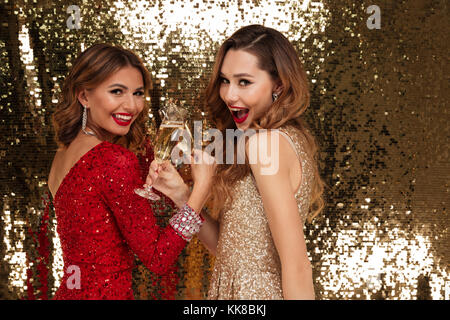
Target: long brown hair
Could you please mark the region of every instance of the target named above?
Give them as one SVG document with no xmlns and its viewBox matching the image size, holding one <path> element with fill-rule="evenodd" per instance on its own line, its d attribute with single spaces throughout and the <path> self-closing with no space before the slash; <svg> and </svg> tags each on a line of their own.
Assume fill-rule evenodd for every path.
<svg viewBox="0 0 450 320">
<path fill-rule="evenodd" d="M 218 51 L 210 80 L 206 90 L 206 107 L 211 115 L 213 124 L 225 135 L 225 129 L 238 129 L 225 103 L 220 96 L 220 73 L 225 56 L 230 49 L 237 50 L 243 50 L 254 55 L 258 58 L 259 68 L 268 72 L 274 81 L 281 84 L 283 90 L 279 97 L 271 106 L 265 115 L 251 124 L 254 129 L 275 129 L 285 125 L 293 125 L 305 135 L 307 142 L 308 153 L 313 160 L 314 178 L 308 218 L 309 222 L 322 211 L 324 204 L 323 196 L 324 188 L 324 183 L 320 176 L 318 169 L 318 145 L 315 138 L 302 117 L 310 102 L 310 96 L 307 77 L 302 65 L 294 48 L 287 38 L 274 29 L 258 25 L 250 25 L 240 29 L 224 42 Z M 231 165 L 227 164 L 217 165 L 216 182 L 213 187 L 212 196 L 213 216 L 217 217 L 220 211 L 224 209 L 227 199 L 232 200 L 233 196 L 231 189 L 236 182 L 249 174 L 251 170 L 248 164 L 238 165 L 235 160 Z M 224 157 L 226 157 L 226 148 L 224 147 Z"/>
<path fill-rule="evenodd" d="M 139 58 L 132 52 L 123 48 L 106 44 L 96 44 L 87 49 L 76 58 L 70 71 L 63 84 L 60 100 L 52 117 L 52 120 L 55 131 L 55 138 L 58 145 L 67 147 L 74 139 L 80 131 L 82 124 L 82 119 L 83 107 L 77 98 L 77 94 L 83 89 L 89 89 L 94 88 L 120 69 L 129 66 L 136 68 L 141 72 L 144 84 L 144 93 L 147 98 L 152 85 L 150 76 L 148 71 Z M 136 153 L 143 153 L 143 144 L 145 137 L 149 106 L 145 101 L 143 110 L 132 124 L 128 133 L 124 136 L 116 136 L 110 142 L 116 143 L 121 145 Z M 108 133 L 103 129 L 98 127 L 93 124 L 89 124 L 89 128 L 98 136 L 108 136 Z"/>
</svg>

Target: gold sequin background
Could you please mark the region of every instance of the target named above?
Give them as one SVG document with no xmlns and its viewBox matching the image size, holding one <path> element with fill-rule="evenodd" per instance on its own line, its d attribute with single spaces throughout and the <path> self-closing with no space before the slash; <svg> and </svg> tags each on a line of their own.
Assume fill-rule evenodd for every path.
<svg viewBox="0 0 450 320">
<path fill-rule="evenodd" d="M 50 220 L 49 255 L 43 258 L 36 240 L 45 210 L 43 200 L 48 173 L 56 147 L 50 120 L 64 78 L 74 58 L 84 49 L 97 42 L 118 44 L 136 51 L 151 71 L 155 86 L 152 95 L 152 115 L 169 98 L 177 98 L 191 108 L 191 117 L 202 117 L 199 99 L 205 86 L 219 44 L 241 26 L 257 23 L 276 28 L 287 36 L 295 46 L 308 73 L 312 95 L 311 106 L 305 116 L 320 141 L 320 167 L 322 175 L 329 187 L 326 191 L 326 207 L 321 218 L 305 228 L 309 253 L 313 265 L 317 299 L 450 299 L 448 215 L 449 185 L 449 74 L 448 65 L 449 39 L 448 0 L 383 1 L 379 0 L 349 1 L 201 0 L 71 1 L 2 0 L 0 7 L 0 189 L 2 211 L 0 215 L 0 299 L 51 298 L 59 284 L 63 269 L 53 210 L 49 213 Z M 198 241 L 194 239 L 179 258 L 174 299 L 205 299 L 211 267 L 214 261 Z M 139 262 L 133 273 L 133 284 L 136 299 L 164 299 L 159 289 L 166 280 L 152 274 Z M 161 225 L 166 222 L 167 210 L 161 202 L 155 205 Z M 373 28 L 375 11 L 366 11 L 372 4 L 379 7 L 380 28 Z M 38 275 L 43 262 L 50 270 L 46 278 Z M 155 127 L 156 115 L 151 124 Z"/>
</svg>

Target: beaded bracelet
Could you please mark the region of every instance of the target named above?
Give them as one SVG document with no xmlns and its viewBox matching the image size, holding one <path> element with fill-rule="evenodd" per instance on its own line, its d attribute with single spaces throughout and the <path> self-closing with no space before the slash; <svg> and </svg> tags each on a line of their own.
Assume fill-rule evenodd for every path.
<svg viewBox="0 0 450 320">
<path fill-rule="evenodd" d="M 170 224 L 174 229 L 177 233 L 179 235 L 186 241 L 190 241 L 194 235 L 198 233 L 204 221 L 204 218 L 198 214 L 186 203 L 180 210 L 179 212 L 172 217 L 169 221 Z"/>
</svg>

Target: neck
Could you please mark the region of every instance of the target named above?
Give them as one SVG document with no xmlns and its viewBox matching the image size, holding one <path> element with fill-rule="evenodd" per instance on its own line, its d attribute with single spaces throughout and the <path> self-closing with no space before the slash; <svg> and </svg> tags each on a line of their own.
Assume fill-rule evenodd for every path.
<svg viewBox="0 0 450 320">
<path fill-rule="evenodd" d="M 82 132 L 87 135 L 90 136 L 96 136 L 96 134 L 88 129 L 87 127 L 86 129 L 82 129 Z"/>
<path fill-rule="evenodd" d="M 102 141 L 107 141 L 112 142 L 116 136 L 112 134 L 108 131 L 101 128 L 95 128 L 97 129 L 94 133 L 94 130 L 93 130 L 88 127 L 87 126 L 84 132 L 84 130 L 80 130 L 81 133 L 85 136 L 91 136 L 96 138 Z"/>
</svg>

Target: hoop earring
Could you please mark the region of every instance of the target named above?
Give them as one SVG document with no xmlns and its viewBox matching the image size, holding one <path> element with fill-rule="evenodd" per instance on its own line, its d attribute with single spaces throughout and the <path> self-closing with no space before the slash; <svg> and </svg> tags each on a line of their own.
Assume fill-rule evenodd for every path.
<svg viewBox="0 0 450 320">
<path fill-rule="evenodd" d="M 87 107 L 85 106 L 83 106 L 84 109 L 82 117 L 82 130 L 84 133 L 88 135 L 95 136 L 95 133 L 91 132 L 86 130 L 87 118 Z"/>
<path fill-rule="evenodd" d="M 273 102 L 275 102 L 278 98 L 278 94 L 277 93 L 273 93 L 272 96 Z"/>
</svg>

